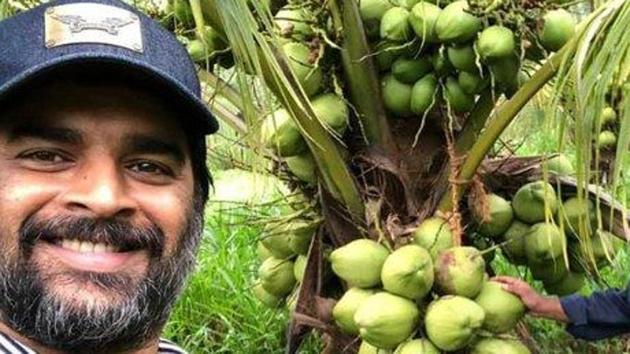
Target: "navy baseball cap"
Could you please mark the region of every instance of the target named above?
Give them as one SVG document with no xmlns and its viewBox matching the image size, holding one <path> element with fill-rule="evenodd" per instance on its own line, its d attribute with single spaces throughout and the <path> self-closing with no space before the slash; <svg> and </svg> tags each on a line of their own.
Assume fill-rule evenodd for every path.
<svg viewBox="0 0 630 354">
<path fill-rule="evenodd" d="M 122 78 L 133 77 L 146 82 L 147 86 L 172 99 L 171 104 L 184 111 L 198 133 L 211 134 L 217 131 L 218 123 L 201 98 L 201 90 L 195 67 L 185 49 L 173 35 L 158 23 L 133 7 L 117 0 L 59 0 L 50 2 L 6 19 L 0 22 L 0 42 L 2 46 L 0 53 L 0 100 L 28 83 L 33 83 L 53 72 L 60 73 L 66 68 L 87 67 L 93 70 L 105 70 L 112 75 L 120 73 Z"/>
</svg>

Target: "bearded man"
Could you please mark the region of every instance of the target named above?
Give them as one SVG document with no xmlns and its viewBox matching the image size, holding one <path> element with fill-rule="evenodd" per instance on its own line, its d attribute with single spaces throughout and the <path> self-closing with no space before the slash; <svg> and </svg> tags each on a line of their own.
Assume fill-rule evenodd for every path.
<svg viewBox="0 0 630 354">
<path fill-rule="evenodd" d="M 210 178 L 205 163 L 206 153 L 205 136 L 215 132 L 219 126 L 202 101 L 194 65 L 173 35 L 133 8 L 117 0 L 63 0 L 46 4 L 0 22 L 0 38 L 3 48 L 0 58 L 0 353 L 184 353 L 174 344 L 159 338 L 174 303 L 193 266 L 202 231 L 204 206 L 207 200 Z"/>
</svg>

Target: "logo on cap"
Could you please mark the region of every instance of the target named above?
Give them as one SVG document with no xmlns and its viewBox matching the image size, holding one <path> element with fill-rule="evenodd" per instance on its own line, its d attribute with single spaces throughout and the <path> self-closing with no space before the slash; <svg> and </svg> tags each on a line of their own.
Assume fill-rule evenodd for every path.
<svg viewBox="0 0 630 354">
<path fill-rule="evenodd" d="M 129 49 L 138 52 L 143 51 L 140 17 L 127 10 L 113 6 L 93 3 L 75 3 L 50 7 L 44 12 L 45 32 L 45 44 L 48 49 L 64 45 L 89 43 L 96 44 L 106 44 Z"/>
</svg>

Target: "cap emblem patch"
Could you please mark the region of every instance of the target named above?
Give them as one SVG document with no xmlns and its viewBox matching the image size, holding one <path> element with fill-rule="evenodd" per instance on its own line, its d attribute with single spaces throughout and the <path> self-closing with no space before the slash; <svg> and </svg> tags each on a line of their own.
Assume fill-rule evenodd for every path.
<svg viewBox="0 0 630 354">
<path fill-rule="evenodd" d="M 50 7 L 45 12 L 45 45 L 49 48 L 57 47 L 63 45 L 89 43 L 106 44 L 126 48 L 138 52 L 143 51 L 140 21 L 138 16 L 127 10 L 112 6 L 93 3 L 75 3 Z"/>
</svg>

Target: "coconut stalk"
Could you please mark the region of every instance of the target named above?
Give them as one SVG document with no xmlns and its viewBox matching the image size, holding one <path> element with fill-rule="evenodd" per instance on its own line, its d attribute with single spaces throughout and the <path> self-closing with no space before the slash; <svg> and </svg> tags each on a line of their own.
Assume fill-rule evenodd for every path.
<svg viewBox="0 0 630 354">
<path fill-rule="evenodd" d="M 245 0 L 218 1 L 204 0 L 201 7 L 211 26 L 228 38 L 238 63 L 242 69 L 246 68 L 255 72 L 261 76 L 270 90 L 291 115 L 307 143 L 313 155 L 324 184 L 334 197 L 342 202 L 343 204 L 358 221 L 364 219 L 364 206 L 359 191 L 331 134 L 314 113 L 309 100 L 289 66 L 285 55 L 280 51 L 261 34 L 257 24 Z M 246 116 L 258 118 L 251 110 L 253 98 L 246 82 L 238 75 L 242 87 L 243 101 L 247 108 L 244 112 Z M 271 20 L 263 17 L 264 27 L 271 28 Z"/>
<path fill-rule="evenodd" d="M 226 82 L 211 72 L 203 69 L 198 70 L 198 76 L 200 81 L 213 88 L 218 96 L 224 98 L 237 108 L 238 110 L 243 111 L 244 109 L 242 97 L 241 93 L 236 89 Z"/>
<path fill-rule="evenodd" d="M 362 126 L 363 132 L 368 144 L 382 146 L 388 153 L 393 154 L 396 149 L 382 101 L 380 90 L 380 83 L 367 41 L 357 2 L 356 0 L 331 0 L 329 4 L 335 29 L 339 37 L 343 39 L 341 51 L 344 74 L 351 99 Z"/>
<path fill-rule="evenodd" d="M 562 49 L 548 59 L 542 67 L 518 90 L 514 96 L 499 107 L 492 119 L 472 147 L 462 166 L 457 179 L 458 183 L 454 185 L 450 193 L 443 195 L 438 205 L 438 210 L 442 212 L 449 212 L 460 199 L 463 193 L 474 176 L 485 157 L 503 132 L 512 122 L 520 111 L 555 75 L 571 58 L 577 47 L 579 41 L 593 20 L 601 13 L 603 8 L 600 8 L 589 16 L 576 30 L 576 34 Z"/>
</svg>

